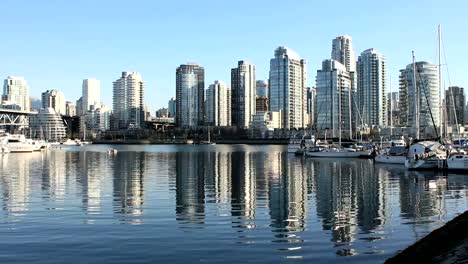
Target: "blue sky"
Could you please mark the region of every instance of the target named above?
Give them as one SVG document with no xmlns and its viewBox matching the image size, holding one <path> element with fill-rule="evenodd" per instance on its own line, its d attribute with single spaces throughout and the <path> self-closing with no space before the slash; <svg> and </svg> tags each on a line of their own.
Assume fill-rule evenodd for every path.
<svg viewBox="0 0 468 264">
<path fill-rule="evenodd" d="M 31 95 L 40 97 L 40 93 L 48 89 L 58 89 L 63 91 L 67 99 L 74 101 L 81 96 L 81 83 L 83 78 L 94 77 L 101 80 L 101 97 L 106 104 L 112 104 L 112 82 L 119 77 L 122 71 L 139 71 L 146 82 L 146 101 L 153 111 L 166 105 L 170 97 L 175 95 L 175 70 L 177 66 L 189 61 L 196 62 L 205 67 L 205 86 L 218 79 L 230 83 L 230 70 L 240 60 L 248 60 L 255 64 L 257 79 L 267 79 L 270 59 L 276 46 L 287 45 L 308 61 L 308 85 L 314 85 L 316 72 L 321 66 L 321 61 L 330 57 L 331 41 L 335 36 L 347 34 L 352 35 L 354 48 L 357 54 L 368 48 L 375 48 L 387 57 L 389 76 L 392 80 L 393 90 L 397 89 L 398 70 L 411 63 L 411 50 L 415 50 L 417 60 L 436 62 L 437 54 L 437 25 L 442 24 L 444 48 L 447 59 L 442 62 L 447 65 L 443 71 L 446 77 L 448 66 L 451 84 L 467 87 L 468 81 L 467 67 L 468 19 L 468 1 L 410 1 L 406 0 L 380 1 L 306 1 L 290 0 L 286 1 L 240 0 L 233 1 L 213 0 L 150 1 L 90 0 L 70 1 L 2 0 L 0 20 L 0 75 L 2 79 L 9 75 L 24 76 L 29 82 Z M 445 77 L 445 84 L 449 86 L 449 80 Z"/>
</svg>

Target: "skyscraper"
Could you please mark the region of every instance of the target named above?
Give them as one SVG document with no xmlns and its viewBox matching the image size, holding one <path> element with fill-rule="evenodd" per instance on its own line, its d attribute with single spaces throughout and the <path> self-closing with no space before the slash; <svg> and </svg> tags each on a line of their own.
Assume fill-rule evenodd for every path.
<svg viewBox="0 0 468 264">
<path fill-rule="evenodd" d="M 268 99 L 268 81 L 262 80 L 257 80 L 256 83 L 256 96 L 259 97 L 267 97 Z"/>
<path fill-rule="evenodd" d="M 231 126 L 231 91 L 225 83 L 221 81 L 216 81 L 210 85 L 206 92 L 206 104 L 205 102 L 206 112 L 207 124 L 211 126 Z"/>
<path fill-rule="evenodd" d="M 145 119 L 144 105 L 145 107 L 144 97 L 145 83 L 139 73 L 135 72 L 122 72 L 122 77 L 113 82 L 113 105 L 114 125 L 113 129 L 119 130 L 117 129 L 141 128 L 142 123 Z"/>
<path fill-rule="evenodd" d="M 65 115 L 70 116 L 76 116 L 76 105 L 74 104 L 70 101 L 66 101 L 66 111 Z"/>
<path fill-rule="evenodd" d="M 351 120 L 350 99 L 351 83 L 352 81 L 349 73 L 344 65 L 337 61 L 333 60 L 324 60 L 322 63 L 322 69 L 317 71 L 316 83 L 317 97 L 317 112 L 316 125 L 318 130 L 322 133 L 326 132 L 333 137 L 338 137 L 341 129 L 342 135 L 350 136 Z"/>
<path fill-rule="evenodd" d="M 357 66 L 357 103 L 359 112 L 362 119 L 361 123 L 365 124 L 381 126 L 386 126 L 387 122 L 386 90 L 386 74 L 387 76 L 385 58 L 383 54 L 379 53 L 374 49 L 367 49 L 361 53 L 358 59 Z"/>
<path fill-rule="evenodd" d="M 4 81 L 2 101 L 2 104 L 14 104 L 18 106 L 21 110 L 26 111 L 30 111 L 30 106 L 29 87 L 26 81 L 23 77 L 8 76 Z"/>
<path fill-rule="evenodd" d="M 315 125 L 316 121 L 316 116 L 317 112 L 316 107 L 317 91 L 315 87 L 307 87 L 307 104 L 306 110 L 309 118 L 308 122 L 309 126 L 311 126 Z"/>
<path fill-rule="evenodd" d="M 432 127 L 433 125 L 431 118 L 431 114 L 437 127 L 440 117 L 439 100 L 438 69 L 437 66 L 428 62 L 416 62 L 416 86 L 419 92 L 418 101 L 420 119 L 419 120 L 420 127 Z M 399 84 L 400 125 L 411 127 L 415 125 L 415 116 L 414 105 L 416 92 L 413 83 L 413 64 L 409 64 L 405 69 L 400 70 Z"/>
<path fill-rule="evenodd" d="M 89 79 L 83 79 L 82 90 L 83 105 L 82 108 L 84 112 L 88 111 L 93 110 L 94 106 L 100 104 L 100 81 L 93 78 Z"/>
<path fill-rule="evenodd" d="M 359 104 L 357 99 L 356 68 L 355 53 L 353 49 L 351 36 L 347 35 L 342 36 L 338 36 L 332 40 L 332 44 L 331 59 L 339 62 L 344 65 L 349 75 L 351 82 L 351 90 L 349 94 L 351 96 L 350 100 L 351 108 L 351 119 L 352 127 L 350 128 L 356 130 L 357 126 L 363 125 L 362 120 L 359 116 L 357 106 Z M 352 139 L 352 131 L 350 130 L 350 136 Z"/>
<path fill-rule="evenodd" d="M 285 129 L 304 128 L 306 125 L 306 64 L 305 60 L 301 59 L 297 53 L 286 47 L 282 46 L 275 49 L 275 57 L 270 60 L 269 85 L 269 93 L 270 111 L 276 111 L 281 112 L 281 128 Z"/>
<path fill-rule="evenodd" d="M 66 101 L 63 92 L 56 90 L 46 90 L 48 91 L 42 93 L 42 108 L 53 108 L 57 114 L 64 115 L 66 114 Z"/>
<path fill-rule="evenodd" d="M 231 69 L 231 89 L 232 96 L 231 98 L 232 116 L 231 120 L 233 125 L 242 128 L 248 128 L 252 117 L 255 113 L 256 103 L 255 99 L 256 97 L 256 90 L 255 67 L 254 65 L 247 61 L 238 61 L 238 67 Z"/>
<path fill-rule="evenodd" d="M 331 59 L 339 62 L 344 65 L 348 72 L 356 72 L 356 67 L 355 54 L 352 45 L 352 38 L 348 34 L 343 36 L 339 36 L 332 40 L 332 46 Z"/>
<path fill-rule="evenodd" d="M 176 101 L 175 97 L 171 97 L 171 98 L 168 103 L 168 117 L 175 118 L 176 114 Z"/>
<path fill-rule="evenodd" d="M 465 99 L 464 88 L 456 86 L 451 86 L 445 92 L 446 109 L 447 117 L 447 124 L 452 125 L 458 124 L 459 125 L 463 125 L 464 115 Z"/>
<path fill-rule="evenodd" d="M 194 63 L 190 63 L 186 64 L 183 64 L 178 67 L 176 71 L 176 122 L 179 127 L 188 128 L 192 128 L 204 125 L 204 72 L 204 68 Z"/>
</svg>

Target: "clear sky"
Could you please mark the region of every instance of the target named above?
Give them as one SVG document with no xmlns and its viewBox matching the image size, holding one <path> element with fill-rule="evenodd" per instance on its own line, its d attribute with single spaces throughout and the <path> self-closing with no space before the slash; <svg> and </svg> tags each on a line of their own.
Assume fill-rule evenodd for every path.
<svg viewBox="0 0 468 264">
<path fill-rule="evenodd" d="M 319 1 L 207 0 L 154 1 L 88 0 L 73 1 L 31 0 L 1 0 L 0 11 L 0 75 L 2 79 L 9 75 L 24 76 L 29 83 L 31 95 L 39 97 L 42 92 L 48 89 L 62 90 L 68 100 L 74 101 L 81 96 L 82 79 L 94 77 L 101 81 L 101 97 L 106 104 L 112 104 L 112 82 L 120 76 L 122 71 L 139 71 L 146 82 L 146 100 L 152 111 L 166 105 L 170 97 L 175 95 L 175 71 L 178 65 L 188 62 L 196 62 L 205 67 L 205 87 L 217 79 L 230 83 L 230 69 L 237 65 L 238 60 L 248 60 L 255 64 L 257 79 L 267 79 L 270 61 L 276 46 L 285 45 L 296 51 L 308 64 L 308 85 L 314 85 L 316 72 L 321 66 L 321 61 L 330 57 L 332 39 L 339 35 L 348 34 L 352 36 L 356 55 L 368 48 L 375 48 L 386 56 L 393 89 L 397 89 L 398 70 L 411 63 L 411 50 L 415 50 L 417 60 L 437 62 L 437 25 L 442 24 L 444 48 L 447 59 L 442 62 L 448 65 L 443 71 L 446 77 L 449 68 L 450 84 L 468 87 L 468 34 L 468 1 L 402 0 L 382 1 Z M 445 84 L 449 86 L 449 80 L 445 77 Z"/>
</svg>

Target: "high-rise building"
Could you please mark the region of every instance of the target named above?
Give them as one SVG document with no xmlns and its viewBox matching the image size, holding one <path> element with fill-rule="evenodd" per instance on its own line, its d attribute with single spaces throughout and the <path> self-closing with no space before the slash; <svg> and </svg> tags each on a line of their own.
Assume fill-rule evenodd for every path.
<svg viewBox="0 0 468 264">
<path fill-rule="evenodd" d="M 344 65 L 348 72 L 356 72 L 356 67 L 355 54 L 352 45 L 352 38 L 348 34 L 343 36 L 339 36 L 332 40 L 332 46 L 331 59 L 339 62 Z"/>
<path fill-rule="evenodd" d="M 206 92 L 206 104 L 205 102 L 206 112 L 207 124 L 211 126 L 231 126 L 231 91 L 225 83 L 221 81 L 215 81 L 214 84 L 209 85 L 209 87 Z"/>
<path fill-rule="evenodd" d="M 50 142 L 58 142 L 66 136 L 66 128 L 60 114 L 55 112 L 54 108 L 42 108 L 36 115 L 32 115 L 30 121 L 30 127 L 33 138 L 38 138 L 47 140 Z"/>
<path fill-rule="evenodd" d="M 311 126 L 315 125 L 316 119 L 316 114 L 317 112 L 316 107 L 317 91 L 315 87 L 307 87 L 307 104 L 306 110 L 309 118 L 308 123 Z"/>
<path fill-rule="evenodd" d="M 171 97 L 171 98 L 168 103 L 168 117 L 173 118 L 175 118 L 176 114 L 176 101 L 175 97 Z"/>
<path fill-rule="evenodd" d="M 168 116 L 168 108 L 163 108 L 165 107 L 158 109 L 155 113 L 155 117 L 162 118 L 164 117 L 165 118 L 169 117 Z"/>
<path fill-rule="evenodd" d="M 2 100 L 2 104 L 12 104 L 17 105 L 20 110 L 26 111 L 30 111 L 30 106 L 29 87 L 26 81 L 23 77 L 8 76 L 4 81 Z"/>
<path fill-rule="evenodd" d="M 66 114 L 66 101 L 63 92 L 56 90 L 48 90 L 45 92 L 43 92 L 41 97 L 42 99 L 42 108 L 53 108 L 57 114 L 64 115 Z"/>
<path fill-rule="evenodd" d="M 428 62 L 416 62 L 416 86 L 418 90 L 419 122 L 420 127 L 432 127 L 433 125 L 431 117 L 431 113 L 434 120 L 434 122 L 438 127 L 440 119 L 439 98 L 438 70 L 437 66 Z M 400 123 L 402 126 L 413 127 L 415 126 L 415 110 L 414 106 L 416 92 L 413 83 L 413 64 L 409 64 L 405 69 L 400 70 L 399 83 L 399 91 Z"/>
<path fill-rule="evenodd" d="M 447 124 L 452 125 L 458 124 L 459 125 L 463 125 L 464 115 L 465 99 L 464 88 L 456 86 L 451 86 L 445 92 L 446 109 L 447 119 Z"/>
<path fill-rule="evenodd" d="M 82 108 L 83 104 L 83 99 L 81 96 L 76 102 L 75 107 L 76 105 L 76 114 L 77 116 L 81 116 L 85 114 L 85 110 L 84 112 Z"/>
<path fill-rule="evenodd" d="M 92 110 L 94 110 L 96 105 L 100 104 L 100 81 L 93 78 L 89 79 L 84 79 L 82 85 L 82 96 L 83 104 L 82 108 L 84 112 Z"/>
<path fill-rule="evenodd" d="M 192 128 L 204 125 L 204 81 L 204 68 L 195 63 L 187 63 L 179 66 L 176 71 L 176 122 L 179 127 L 188 128 Z"/>
<path fill-rule="evenodd" d="M 306 127 L 306 61 L 300 58 L 298 54 L 289 48 L 282 46 L 275 49 L 275 57 L 270 60 L 269 85 L 269 104 L 270 111 L 280 112 L 281 120 L 279 128 L 287 129 L 302 128 Z"/>
<path fill-rule="evenodd" d="M 41 99 L 37 97 L 32 97 L 31 95 L 30 100 L 30 110 L 33 111 L 39 111 L 42 107 L 42 103 Z"/>
<path fill-rule="evenodd" d="M 145 106 L 144 97 L 145 83 L 139 73 L 135 72 L 122 72 L 122 77 L 113 82 L 113 109 L 114 125 L 113 129 L 136 129 L 141 128 L 143 121 L 145 121 L 145 114 L 144 110 Z"/>
<path fill-rule="evenodd" d="M 386 79 L 386 63 L 384 55 L 378 52 L 374 49 L 367 49 L 361 53 L 358 59 L 357 66 L 357 103 L 362 123 L 365 124 L 381 126 L 382 127 L 387 125 Z"/>
<path fill-rule="evenodd" d="M 344 65 L 350 77 L 351 81 L 351 93 L 350 91 L 351 99 L 350 97 L 351 105 L 351 116 L 352 128 L 356 129 L 363 124 L 362 119 L 360 118 L 357 106 L 358 106 L 357 97 L 356 68 L 355 53 L 353 49 L 352 40 L 351 36 L 347 35 L 342 36 L 338 36 L 332 40 L 332 46 L 331 59 L 339 62 Z M 350 131 L 351 137 L 352 139 L 352 131 Z"/>
<path fill-rule="evenodd" d="M 268 98 L 268 81 L 262 80 L 257 80 L 256 83 L 256 96 L 259 97 L 264 97 Z"/>
<path fill-rule="evenodd" d="M 231 103 L 232 109 L 231 116 L 232 125 L 242 128 L 248 128 L 252 117 L 255 113 L 256 103 L 255 99 L 256 97 L 256 90 L 255 67 L 254 65 L 247 61 L 238 61 L 238 67 L 231 69 Z"/>
<path fill-rule="evenodd" d="M 387 94 L 387 124 L 390 126 L 397 126 L 400 124 L 399 117 L 400 117 L 399 112 L 399 93 L 397 92 L 392 92 Z"/>
<path fill-rule="evenodd" d="M 267 112 L 268 110 L 268 98 L 263 96 L 257 96 L 256 99 L 256 112 Z"/>
<path fill-rule="evenodd" d="M 337 61 L 333 60 L 324 60 L 322 63 L 322 69 L 317 71 L 316 83 L 317 97 L 316 105 L 317 110 L 316 119 L 316 123 L 317 129 L 323 133 L 327 132 L 329 136 L 338 137 L 341 129 L 342 136 L 350 136 L 351 122 L 351 113 L 350 109 L 351 102 L 350 97 L 352 80 L 349 73 L 344 65 Z"/>
<path fill-rule="evenodd" d="M 66 101 L 66 111 L 65 115 L 70 116 L 76 116 L 76 105 L 74 104 L 70 101 Z"/>
</svg>

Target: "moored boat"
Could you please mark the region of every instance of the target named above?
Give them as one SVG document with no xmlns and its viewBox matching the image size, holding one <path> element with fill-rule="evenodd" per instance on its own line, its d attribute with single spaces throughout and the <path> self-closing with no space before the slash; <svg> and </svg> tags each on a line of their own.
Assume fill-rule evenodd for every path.
<svg viewBox="0 0 468 264">
<path fill-rule="evenodd" d="M 446 157 L 447 159 L 447 154 L 443 145 L 437 142 L 433 141 L 422 141 L 411 145 L 408 150 L 405 162 L 405 167 L 411 170 L 437 169 L 441 169 L 445 167 Z"/>
<path fill-rule="evenodd" d="M 394 146 L 390 148 L 385 150 L 381 153 L 376 156 L 375 158 L 375 162 L 382 163 L 396 164 L 400 164 L 404 165 L 406 160 L 406 154 L 407 150 L 406 147 L 402 146 Z"/>
</svg>

